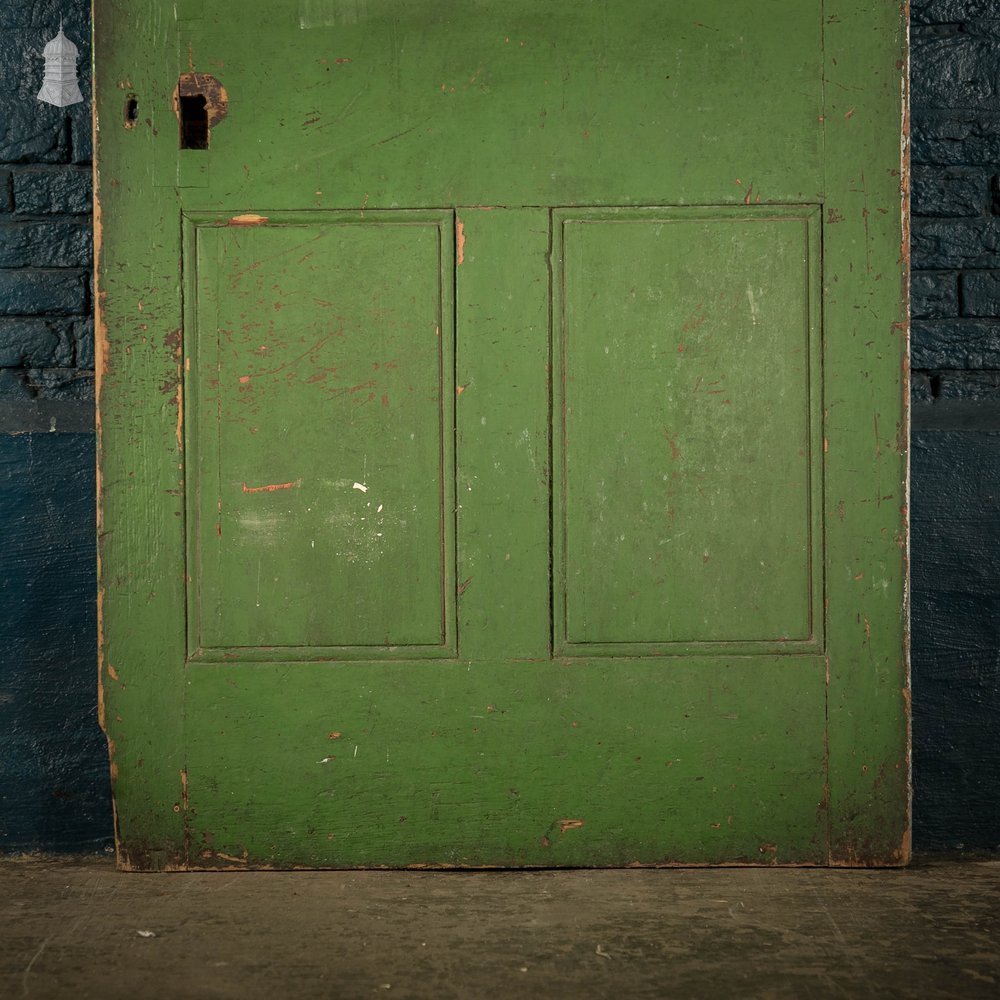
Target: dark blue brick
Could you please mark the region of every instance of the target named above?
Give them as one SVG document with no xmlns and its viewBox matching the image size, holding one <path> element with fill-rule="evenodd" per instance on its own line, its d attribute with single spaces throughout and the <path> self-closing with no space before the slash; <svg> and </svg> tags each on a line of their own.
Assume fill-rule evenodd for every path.
<svg viewBox="0 0 1000 1000">
<path fill-rule="evenodd" d="M 957 369 L 1000 368 L 1000 321 L 984 319 L 932 320 L 915 320 L 911 323 L 911 366 L 915 369 Z"/>
<path fill-rule="evenodd" d="M 992 169 L 985 167 L 957 167 L 945 169 L 916 165 L 912 171 L 912 213 L 917 216 L 962 217 L 984 215 L 991 201 Z"/>
<path fill-rule="evenodd" d="M 58 368 L 56 369 L 28 369 L 25 373 L 26 382 L 36 397 L 45 399 L 68 400 L 94 400 L 94 373 L 73 368 Z"/>
<path fill-rule="evenodd" d="M 77 342 L 76 323 L 69 319 L 51 319 L 28 317 L 0 318 L 0 367 L 63 367 L 73 364 L 79 353 Z"/>
<path fill-rule="evenodd" d="M 0 162 L 16 163 L 20 162 L 65 163 L 70 157 L 69 132 L 65 116 L 56 113 L 56 109 L 46 110 L 36 115 L 21 109 L 12 110 L 0 106 Z"/>
<path fill-rule="evenodd" d="M 973 271 L 962 274 L 961 281 L 962 315 L 972 317 L 1000 317 L 1000 271 Z"/>
<path fill-rule="evenodd" d="M 918 318 L 940 318 L 957 317 L 959 313 L 957 273 L 951 271 L 913 271 L 911 277 L 911 316 Z"/>
<path fill-rule="evenodd" d="M 34 393 L 27 384 L 24 371 L 19 369 L 0 368 L 0 400 L 21 400 L 29 403 L 34 397 Z M 0 435 L 1 442 L 4 435 Z"/>
<path fill-rule="evenodd" d="M 911 90 L 914 107 L 980 109 L 986 111 L 1000 111 L 1000 82 L 998 78 L 998 56 L 994 26 L 987 21 L 975 26 L 967 25 L 962 32 L 939 34 L 934 32 L 914 33 L 912 42 L 911 73 Z"/>
<path fill-rule="evenodd" d="M 945 370 L 936 374 L 934 383 L 935 397 L 942 400 L 985 401 L 997 401 L 1000 397 L 1000 372 L 990 371 L 953 371 Z"/>
<path fill-rule="evenodd" d="M 912 119 L 912 157 L 914 164 L 929 164 L 945 166 L 972 165 L 995 165 L 1000 159 L 1000 114 L 995 113 L 951 111 L 940 112 L 914 109 Z"/>
<path fill-rule="evenodd" d="M 73 323 L 73 332 L 75 347 L 75 357 L 77 366 L 84 369 L 94 369 L 94 319 L 90 318 L 78 320 Z"/>
<path fill-rule="evenodd" d="M 941 24 L 965 22 L 973 20 L 993 18 L 997 16 L 996 0 L 911 0 L 911 20 L 917 24 Z"/>
<path fill-rule="evenodd" d="M 910 400 L 912 405 L 916 405 L 924 402 L 932 402 L 933 396 L 931 377 L 925 371 L 911 372 L 910 383 Z"/>
<path fill-rule="evenodd" d="M 87 310 L 89 282 L 89 275 L 86 271 L 53 269 L 24 269 L 20 270 L 0 270 L 0 315 L 17 316 L 63 315 L 84 314 Z"/>
<path fill-rule="evenodd" d="M 931 270 L 993 268 L 1000 268 L 1000 219 L 992 217 L 971 219 L 914 219 L 911 229 L 911 257 L 914 268 Z"/>
<path fill-rule="evenodd" d="M 13 185 L 14 210 L 20 214 L 87 214 L 91 212 L 92 183 L 90 168 L 60 166 L 43 169 L 37 168 L 24 168 L 15 170 L 12 175 Z"/>
<path fill-rule="evenodd" d="M 90 223 L 54 221 L 32 221 L 0 223 L 0 267 L 10 268 L 21 267 L 86 267 L 92 263 L 92 232 Z"/>
<path fill-rule="evenodd" d="M 89 165 L 93 160 L 93 131 L 92 118 L 88 115 L 78 114 L 72 115 L 70 121 L 70 140 L 72 153 L 71 158 L 73 164 L 80 165 Z M 81 91 L 84 96 L 84 104 L 80 107 L 91 108 L 91 89 L 88 82 L 81 80 Z"/>
<path fill-rule="evenodd" d="M 89 3 L 85 0 L 0 0 L 0 29 L 38 29 L 43 35 L 47 32 L 55 33 L 59 29 L 60 20 L 63 21 L 65 33 L 77 42 L 89 32 Z"/>
</svg>

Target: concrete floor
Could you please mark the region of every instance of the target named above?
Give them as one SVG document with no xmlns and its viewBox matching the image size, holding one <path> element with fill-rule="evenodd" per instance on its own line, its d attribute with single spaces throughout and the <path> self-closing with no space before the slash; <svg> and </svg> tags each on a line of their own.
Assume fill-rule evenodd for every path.
<svg viewBox="0 0 1000 1000">
<path fill-rule="evenodd" d="M 902 871 L 760 869 L 495 872 L 283 872 L 138 875 L 116 873 L 109 858 L 0 858 L 0 998 L 366 998 L 514 998 L 831 997 L 1000 998 L 1000 861 L 924 862 Z"/>
</svg>

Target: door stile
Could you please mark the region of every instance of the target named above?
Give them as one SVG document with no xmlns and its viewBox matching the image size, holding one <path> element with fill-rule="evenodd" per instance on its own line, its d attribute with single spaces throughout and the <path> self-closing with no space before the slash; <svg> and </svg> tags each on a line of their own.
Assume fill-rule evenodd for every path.
<svg viewBox="0 0 1000 1000">
<path fill-rule="evenodd" d="M 907 5 L 827 0 L 824 13 L 825 251 L 826 300 L 825 419 L 829 665 L 828 714 L 830 865 L 905 865 L 910 855 L 910 791 L 907 584 L 908 323 L 908 196 L 907 135 L 901 141 L 898 126 L 907 101 Z"/>
</svg>

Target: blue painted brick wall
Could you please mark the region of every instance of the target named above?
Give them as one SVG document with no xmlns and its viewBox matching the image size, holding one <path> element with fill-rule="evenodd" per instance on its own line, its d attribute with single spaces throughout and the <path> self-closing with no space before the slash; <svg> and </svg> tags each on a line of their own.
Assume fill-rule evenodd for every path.
<svg viewBox="0 0 1000 1000">
<path fill-rule="evenodd" d="M 93 398 L 93 372 L 91 190 L 90 41 L 89 4 L 84 0 L 0 0 L 0 78 L 5 82 L 0 92 L 0 399 Z M 67 35 L 80 49 L 82 103 L 62 110 L 36 100 L 43 68 L 42 48 L 58 29 L 61 19 Z"/>
<path fill-rule="evenodd" d="M 61 110 L 37 102 L 44 45 L 64 18 L 65 32 L 80 48 L 82 90 L 89 103 L 89 4 L 84 0 L 0 0 L 0 362 L 0 519 L 5 537 L 0 570 L 0 631 L 6 648 L 0 664 L 0 850 L 94 849 L 110 842 L 111 816 L 103 738 L 96 725 L 93 524 L 93 343 L 90 222 L 90 120 L 88 103 Z M 915 845 L 918 850 L 959 847 L 996 849 L 1000 839 L 1000 596 L 1000 113 L 1000 8 L 995 0 L 914 0 L 912 5 L 913 69 L 913 408 L 912 547 Z"/>
<path fill-rule="evenodd" d="M 914 744 L 914 842 L 917 849 L 1000 848 L 1000 790 L 995 779 L 1000 765 L 1000 5 L 994 0 L 915 0 L 912 6 L 912 319 L 913 427 L 911 458 L 913 740 Z"/>
<path fill-rule="evenodd" d="M 95 606 L 92 263 L 89 1 L 85 0 L 0 0 L 0 277 L 0 524 L 3 530 L 0 579 L 0 850 L 93 850 L 109 845 L 112 829 L 106 746 L 96 720 L 96 615 Z M 79 47 L 83 104 L 61 110 L 37 101 L 43 70 L 42 48 L 58 29 L 62 17 L 66 35 Z"/>
<path fill-rule="evenodd" d="M 4 529 L 0 598 L 0 632 L 5 644 L 0 666 L 0 847 L 9 850 L 65 849 L 72 850 L 99 849 L 109 843 L 111 824 L 105 741 L 96 723 L 95 605 L 96 587 L 94 552 L 94 439 L 91 433 L 46 433 L 0 434 L 0 520 Z"/>
</svg>

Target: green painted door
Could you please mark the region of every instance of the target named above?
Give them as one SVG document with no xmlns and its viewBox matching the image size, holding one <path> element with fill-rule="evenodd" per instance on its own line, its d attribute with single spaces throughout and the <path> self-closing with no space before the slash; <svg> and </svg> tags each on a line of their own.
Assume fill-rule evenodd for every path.
<svg viewBox="0 0 1000 1000">
<path fill-rule="evenodd" d="M 901 864 L 908 856 L 908 764 L 905 638 L 905 166 L 900 144 L 905 45 L 900 5 L 856 0 L 677 0 L 624 3 L 509 0 L 273 0 L 266 2 L 96 2 L 100 350 L 102 711 L 111 749 L 120 862 L 127 867 L 603 865 L 691 863 Z"/>
</svg>

